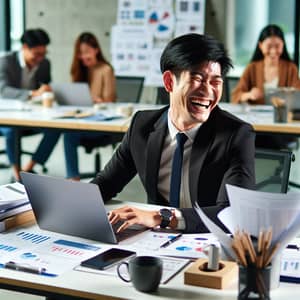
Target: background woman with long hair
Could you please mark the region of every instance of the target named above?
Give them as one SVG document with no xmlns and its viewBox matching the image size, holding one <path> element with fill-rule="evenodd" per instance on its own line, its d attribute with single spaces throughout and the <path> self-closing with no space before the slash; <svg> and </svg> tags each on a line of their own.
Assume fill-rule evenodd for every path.
<svg viewBox="0 0 300 300">
<path fill-rule="evenodd" d="M 277 25 L 272 24 L 267 26 L 261 31 L 253 56 L 249 65 L 247 66 L 231 96 L 231 101 L 234 103 L 242 103 L 247 102 L 250 104 L 265 104 L 265 100 L 264 97 L 268 89 L 273 89 L 279 87 L 291 87 L 300 88 L 300 83 L 298 75 L 298 70 L 288 54 L 283 32 Z"/>
<path fill-rule="evenodd" d="M 76 39 L 73 60 L 71 68 L 71 77 L 73 82 L 87 82 L 89 85 L 91 96 L 94 102 L 95 103 L 110 102 L 114 102 L 116 98 L 115 85 L 115 79 L 114 72 L 112 67 L 103 56 L 101 48 L 97 39 L 92 33 L 84 32 Z M 108 137 L 102 133 L 92 133 L 72 132 L 64 134 L 64 145 L 66 165 L 67 177 L 74 180 L 78 180 L 80 179 L 77 148 L 81 143 L 84 137 L 85 144 L 88 139 L 92 142 Z"/>
</svg>

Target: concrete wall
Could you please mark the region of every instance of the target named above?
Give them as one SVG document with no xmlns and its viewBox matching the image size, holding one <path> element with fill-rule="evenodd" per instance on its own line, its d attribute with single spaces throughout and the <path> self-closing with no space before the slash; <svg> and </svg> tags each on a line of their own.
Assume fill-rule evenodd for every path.
<svg viewBox="0 0 300 300">
<path fill-rule="evenodd" d="M 110 59 L 110 28 L 115 23 L 116 17 L 116 10 L 117 0 L 51 0 L 26 0 L 26 28 L 42 27 L 49 33 L 51 40 L 48 56 L 51 60 L 53 68 L 52 73 L 55 81 L 63 81 L 70 80 L 69 72 L 73 53 L 73 49 L 74 43 L 79 34 L 85 31 L 92 31 L 98 38 L 104 54 L 109 61 Z"/>
<path fill-rule="evenodd" d="M 74 41 L 81 32 L 86 31 L 91 31 L 96 35 L 99 41 L 106 58 L 110 61 L 110 27 L 116 23 L 117 7 L 118 0 L 26 0 L 25 3 L 26 28 L 33 28 L 40 27 L 44 29 L 49 33 L 51 40 L 48 56 L 52 63 L 52 73 L 53 81 L 69 81 L 70 77 L 69 73 L 73 52 Z M 205 31 L 225 42 L 225 1 L 221 0 L 206 0 L 206 22 Z M 156 89 L 152 87 L 145 87 L 142 97 L 142 101 L 147 102 L 154 102 L 156 95 Z"/>
</svg>

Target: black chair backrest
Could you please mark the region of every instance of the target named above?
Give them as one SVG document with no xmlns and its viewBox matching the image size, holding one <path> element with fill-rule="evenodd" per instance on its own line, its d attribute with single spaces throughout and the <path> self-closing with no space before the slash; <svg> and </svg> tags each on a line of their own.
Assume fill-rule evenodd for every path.
<svg viewBox="0 0 300 300">
<path fill-rule="evenodd" d="M 144 77 L 134 77 L 120 76 L 116 76 L 116 82 L 117 102 L 131 102 L 136 103 L 140 101 L 141 96 L 143 88 L 144 81 Z"/>
<path fill-rule="evenodd" d="M 255 151 L 255 161 L 256 183 L 256 189 L 261 191 L 270 192 L 286 193 L 288 189 L 290 171 L 293 154 L 291 151 L 285 150 L 274 150 L 258 148 Z"/>
<path fill-rule="evenodd" d="M 231 94 L 233 90 L 236 86 L 240 78 L 235 76 L 226 76 L 224 80 L 224 85 L 222 99 L 223 102 L 230 102 L 231 96 Z"/>
<path fill-rule="evenodd" d="M 157 93 L 156 100 L 156 104 L 169 104 L 169 94 L 165 89 L 164 87 L 157 87 Z"/>
</svg>

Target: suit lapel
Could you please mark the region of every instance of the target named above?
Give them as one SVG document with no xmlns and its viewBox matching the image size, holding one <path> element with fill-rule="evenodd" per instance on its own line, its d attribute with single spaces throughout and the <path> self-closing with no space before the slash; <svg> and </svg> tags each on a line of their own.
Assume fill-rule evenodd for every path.
<svg viewBox="0 0 300 300">
<path fill-rule="evenodd" d="M 161 153 L 166 132 L 167 128 L 167 117 L 168 111 L 165 111 L 159 119 L 154 125 L 154 130 L 150 134 L 148 140 L 147 146 L 146 165 L 146 182 L 149 199 L 153 200 L 158 199 L 158 195 L 157 186 L 159 170 L 160 165 Z"/>
<path fill-rule="evenodd" d="M 208 120 L 204 123 L 202 125 L 199 129 L 193 143 L 189 167 L 189 183 L 190 195 L 192 204 L 196 203 L 198 198 L 198 193 L 199 177 L 205 160 L 208 152 L 214 139 L 214 126 L 215 118 L 214 116 L 219 107 L 216 107 L 211 114 Z"/>
</svg>

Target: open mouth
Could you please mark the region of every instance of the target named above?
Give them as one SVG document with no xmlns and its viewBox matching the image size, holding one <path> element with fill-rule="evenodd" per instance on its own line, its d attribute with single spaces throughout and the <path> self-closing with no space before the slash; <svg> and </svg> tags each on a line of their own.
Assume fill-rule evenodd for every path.
<svg viewBox="0 0 300 300">
<path fill-rule="evenodd" d="M 193 99 L 191 101 L 192 105 L 193 105 L 206 108 L 207 109 L 209 108 L 212 102 L 211 100 L 201 101 Z"/>
</svg>

